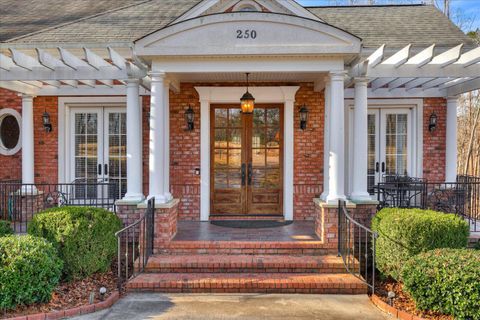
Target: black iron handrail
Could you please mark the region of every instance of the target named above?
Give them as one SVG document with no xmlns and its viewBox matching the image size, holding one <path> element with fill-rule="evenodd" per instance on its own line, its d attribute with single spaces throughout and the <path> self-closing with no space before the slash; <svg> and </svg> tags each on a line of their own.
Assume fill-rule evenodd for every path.
<svg viewBox="0 0 480 320">
<path fill-rule="evenodd" d="M 148 262 L 149 257 L 153 254 L 154 228 L 154 223 L 155 201 L 153 197 L 147 201 L 147 208 L 144 214 L 135 222 L 118 231 L 115 235 L 117 238 L 117 277 L 118 275 L 117 285 L 120 292 L 125 283 L 139 274 L 143 272 Z"/>
<path fill-rule="evenodd" d="M 368 286 L 372 294 L 375 289 L 375 274 L 376 266 L 375 261 L 376 241 L 378 234 L 360 223 L 351 217 L 347 210 L 345 201 L 340 200 L 338 207 L 338 256 L 342 258 L 345 267 L 348 272 L 356 277 Z"/>
</svg>

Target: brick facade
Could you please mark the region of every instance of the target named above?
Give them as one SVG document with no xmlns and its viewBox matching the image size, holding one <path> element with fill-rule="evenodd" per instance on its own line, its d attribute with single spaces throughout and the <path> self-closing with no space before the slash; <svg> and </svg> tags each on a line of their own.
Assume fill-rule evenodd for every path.
<svg viewBox="0 0 480 320">
<path fill-rule="evenodd" d="M 200 106 L 198 94 L 194 89 L 194 85 L 225 86 L 241 86 L 243 83 L 204 84 L 182 83 L 180 93 L 170 92 L 170 171 L 171 191 L 174 197 L 180 199 L 178 211 L 180 220 L 200 220 L 200 177 L 195 174 L 195 169 L 200 167 Z M 282 83 L 258 83 L 253 85 L 263 86 L 276 85 L 299 85 L 300 87 L 296 95 L 294 127 L 294 220 L 315 220 L 315 210 L 312 199 L 317 197 L 323 192 L 323 151 L 324 95 L 314 91 L 313 83 Z M 35 183 L 56 183 L 58 174 L 58 97 L 35 97 L 34 103 L 35 165 Z M 431 181 L 444 180 L 445 173 L 446 100 L 442 98 L 425 98 L 424 103 L 423 137 L 424 141 L 424 177 Z M 150 97 L 145 95 L 142 99 L 143 115 L 143 178 L 144 194 L 148 196 L 148 150 L 149 134 L 148 118 Z M 12 156 L 0 156 L 0 180 L 13 179 L 21 179 L 21 151 Z M 13 108 L 21 113 L 21 97 L 16 93 L 0 88 L 0 108 Z M 299 119 L 298 108 L 305 103 L 310 111 L 307 129 L 303 131 L 299 128 Z M 184 113 L 188 106 L 192 107 L 195 113 L 195 130 L 185 131 Z M 49 112 L 53 128 L 53 132 L 45 133 L 42 123 L 42 115 L 45 110 Z M 428 120 L 432 112 L 436 113 L 438 120 L 437 130 L 433 132 L 428 132 Z"/>
<path fill-rule="evenodd" d="M 423 123 L 423 177 L 429 181 L 445 181 L 445 171 L 446 159 L 445 155 L 446 149 L 446 107 L 447 101 L 443 98 L 424 98 Z M 435 131 L 431 132 L 429 130 L 429 119 L 432 113 L 435 113 L 437 117 L 437 127 Z"/>
</svg>

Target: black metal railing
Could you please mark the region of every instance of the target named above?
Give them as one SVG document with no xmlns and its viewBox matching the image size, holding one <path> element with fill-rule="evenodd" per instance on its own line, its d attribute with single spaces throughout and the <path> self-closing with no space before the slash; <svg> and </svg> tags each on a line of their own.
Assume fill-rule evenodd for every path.
<svg viewBox="0 0 480 320">
<path fill-rule="evenodd" d="M 152 198 L 147 201 L 147 208 L 144 214 L 136 221 L 116 233 L 118 250 L 117 253 L 118 283 L 117 283 L 119 291 L 122 291 L 124 284 L 130 279 L 136 276 L 144 270 L 149 258 L 153 253 L 154 231 L 154 226 L 155 200 Z"/>
<path fill-rule="evenodd" d="M 447 213 L 453 213 L 467 220 L 470 226 L 470 231 L 475 232 L 480 231 L 480 177 L 458 176 L 455 182 L 431 182 L 405 178 L 381 182 L 376 187 L 379 205 L 379 209 L 386 207 L 413 208 L 429 209 Z"/>
<path fill-rule="evenodd" d="M 347 271 L 359 279 L 367 285 L 372 294 L 375 289 L 375 272 L 376 268 L 375 261 L 376 239 L 378 238 L 378 234 L 374 232 L 354 219 L 347 210 L 345 201 L 340 199 L 338 209 L 338 254 L 342 259 Z"/>
<path fill-rule="evenodd" d="M 115 212 L 115 201 L 119 199 L 117 191 L 119 186 L 115 183 L 106 181 L 90 180 L 81 179 L 70 183 L 48 183 L 26 184 L 16 181 L 0 181 L 0 219 L 11 221 L 12 226 L 17 233 L 26 233 L 28 224 L 32 219 L 34 215 L 48 208 L 64 206 L 83 206 L 100 207 Z"/>
</svg>

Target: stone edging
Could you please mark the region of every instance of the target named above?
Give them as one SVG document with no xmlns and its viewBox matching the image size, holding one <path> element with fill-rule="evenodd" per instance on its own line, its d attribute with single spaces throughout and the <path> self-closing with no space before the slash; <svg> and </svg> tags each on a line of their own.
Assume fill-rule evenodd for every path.
<svg viewBox="0 0 480 320">
<path fill-rule="evenodd" d="M 42 320 L 59 319 L 92 313 L 98 311 L 109 308 L 119 299 L 119 295 L 118 291 L 113 291 L 109 297 L 103 301 L 93 304 L 89 304 L 69 309 L 58 311 L 54 311 L 46 313 L 42 313 L 26 315 L 13 318 L 8 318 L 8 320 Z"/>
<path fill-rule="evenodd" d="M 376 295 L 374 294 L 370 296 L 370 298 L 371 302 L 378 308 L 382 311 L 389 314 L 390 315 L 396 319 L 405 320 L 426 320 L 428 319 L 423 318 L 413 315 L 401 310 L 396 309 L 395 307 L 391 306 L 385 302 L 380 298 Z"/>
</svg>

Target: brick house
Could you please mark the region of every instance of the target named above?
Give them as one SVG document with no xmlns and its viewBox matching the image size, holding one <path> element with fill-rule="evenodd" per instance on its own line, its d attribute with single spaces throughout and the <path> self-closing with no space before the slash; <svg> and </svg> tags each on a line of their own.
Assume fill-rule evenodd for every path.
<svg viewBox="0 0 480 320">
<path fill-rule="evenodd" d="M 145 208 L 145 199 L 154 197 L 163 220 L 158 225 L 156 246 L 165 246 L 175 235 L 177 222 L 250 219 L 274 219 L 303 221 L 314 226 L 322 248 L 335 253 L 335 207 L 340 199 L 347 199 L 351 210 L 366 215 L 376 209 L 373 187 L 386 174 L 403 174 L 435 181 L 454 181 L 456 176 L 456 97 L 461 93 L 480 88 L 480 50 L 438 10 L 428 5 L 321 7 L 303 7 L 292 0 L 158 0 L 84 1 L 78 2 L 32 0 L 24 7 L 3 0 L 0 39 L 0 180 L 21 180 L 23 184 L 68 183 L 80 179 L 106 179 L 118 183 L 117 212 L 126 222 L 134 220 Z M 252 101 L 239 102 L 247 90 L 254 98 L 253 112 L 248 112 Z"/>
</svg>

